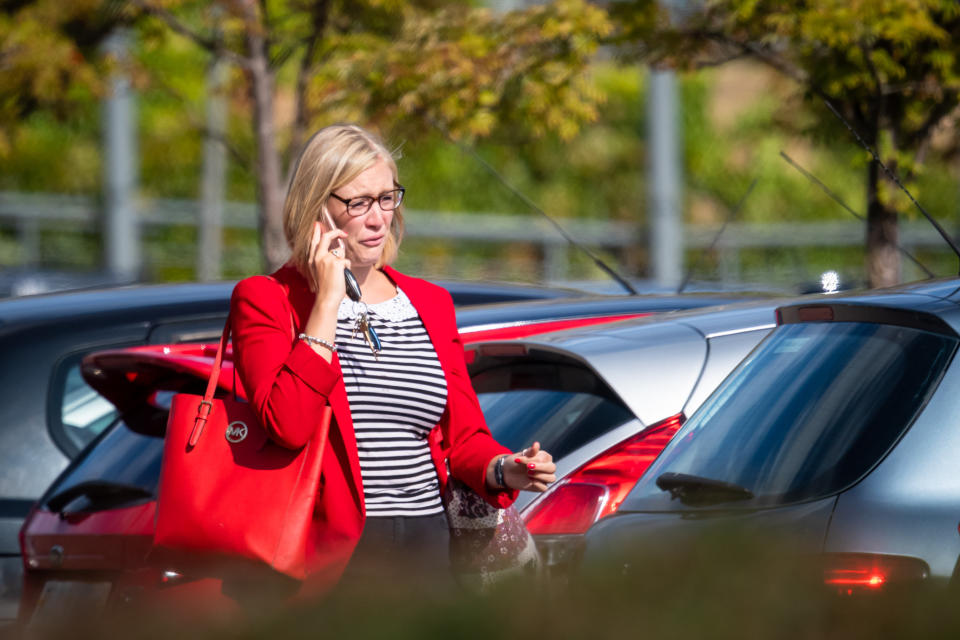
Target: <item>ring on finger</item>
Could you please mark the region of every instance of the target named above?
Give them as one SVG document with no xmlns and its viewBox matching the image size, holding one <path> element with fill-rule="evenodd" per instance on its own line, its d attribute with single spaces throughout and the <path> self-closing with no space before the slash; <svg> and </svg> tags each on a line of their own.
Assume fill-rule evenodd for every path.
<svg viewBox="0 0 960 640">
<path fill-rule="evenodd" d="M 344 251 L 342 247 L 336 247 L 338 248 L 331 249 L 330 252 L 333 255 L 339 258 L 343 258 L 344 256 Z"/>
</svg>

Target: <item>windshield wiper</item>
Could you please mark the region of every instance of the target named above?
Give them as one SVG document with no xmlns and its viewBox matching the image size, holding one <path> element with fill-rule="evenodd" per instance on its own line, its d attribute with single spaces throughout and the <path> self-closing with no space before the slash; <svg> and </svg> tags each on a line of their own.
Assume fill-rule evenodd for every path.
<svg viewBox="0 0 960 640">
<path fill-rule="evenodd" d="M 753 499 L 754 495 L 750 490 L 738 485 L 700 476 L 681 473 L 666 472 L 657 477 L 656 484 L 661 490 L 668 491 L 673 499 L 679 499 L 681 503 L 690 506 L 703 506 L 732 501 Z"/>
<path fill-rule="evenodd" d="M 109 509 L 154 497 L 152 492 L 141 487 L 105 481 L 88 481 L 70 487 L 54 495 L 45 502 L 46 507 L 52 511 L 59 512 L 61 518 L 80 513 L 85 513 Z"/>
</svg>

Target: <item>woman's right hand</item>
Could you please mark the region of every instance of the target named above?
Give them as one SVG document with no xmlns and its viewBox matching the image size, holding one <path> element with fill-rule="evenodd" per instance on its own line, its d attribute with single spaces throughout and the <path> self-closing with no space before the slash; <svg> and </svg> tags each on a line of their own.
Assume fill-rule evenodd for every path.
<svg viewBox="0 0 960 640">
<path fill-rule="evenodd" d="M 315 304 L 328 309 L 337 307 L 346 294 L 344 274 L 344 269 L 350 266 L 349 260 L 337 256 L 330 252 L 331 245 L 335 240 L 347 237 L 346 233 L 339 229 L 335 229 L 324 232 L 322 226 L 319 222 L 315 222 L 314 231 L 308 256 L 308 268 L 315 288 L 316 298 Z"/>
</svg>

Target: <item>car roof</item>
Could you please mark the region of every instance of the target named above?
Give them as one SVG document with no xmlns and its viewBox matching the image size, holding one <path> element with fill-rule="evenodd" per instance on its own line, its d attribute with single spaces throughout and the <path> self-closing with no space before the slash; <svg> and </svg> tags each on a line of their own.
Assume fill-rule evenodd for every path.
<svg viewBox="0 0 960 640">
<path fill-rule="evenodd" d="M 128 319 L 140 318 L 151 319 L 160 312 L 166 315 L 197 315 L 207 313 L 226 313 L 234 283 L 230 282 L 139 285 L 54 293 L 0 300 L 0 334 L 14 326 L 25 323 L 36 325 L 84 316 L 101 316 L 108 317 L 126 313 Z"/>
<path fill-rule="evenodd" d="M 662 406 L 683 407 L 701 369 L 709 338 L 761 330 L 771 330 L 775 325 L 775 308 L 785 299 L 775 299 L 653 315 L 640 318 L 532 336 L 510 341 L 480 342 L 470 346 L 481 357 L 488 355 L 496 357 L 498 353 L 517 354 L 520 347 L 533 356 L 560 356 L 578 361 L 594 371 L 628 406 L 646 424 L 663 417 Z M 689 379 L 689 384 L 676 385 L 674 389 L 660 383 L 668 375 Z"/>
<path fill-rule="evenodd" d="M 524 344 L 562 348 L 587 355 L 594 350 L 606 350 L 593 345 L 600 345 L 612 340 L 631 342 L 643 339 L 651 326 L 681 323 L 706 336 L 751 325 L 772 325 L 775 320 L 775 309 L 794 299 L 790 298 L 775 298 L 767 300 L 754 300 L 717 305 L 706 307 L 675 310 L 611 323 L 540 334 L 521 340 Z"/>
<path fill-rule="evenodd" d="M 228 311 L 229 300 L 236 281 L 225 281 L 212 283 L 143 284 L 97 288 L 65 292 L 55 292 L 0 300 L 0 332 L 22 324 L 37 325 L 80 317 L 116 317 L 119 313 L 127 321 L 153 318 L 158 315 L 169 316 L 194 316 L 208 314 L 224 314 Z M 452 291 L 459 305 L 476 305 L 495 300 L 507 306 L 529 300 L 571 300 L 583 293 L 574 290 L 507 283 L 478 283 L 446 281 L 438 283 Z"/>
<path fill-rule="evenodd" d="M 835 319 L 859 320 L 882 322 L 889 321 L 914 325 L 918 328 L 927 328 L 936 331 L 948 326 L 954 334 L 960 334 L 960 278 L 951 278 L 916 282 L 889 288 L 838 295 L 815 295 L 783 306 L 778 312 L 780 323 L 802 321 L 800 310 L 806 307 L 830 307 L 844 313 L 847 317 L 839 316 Z M 894 316 L 876 313 L 870 309 L 895 311 Z"/>
<path fill-rule="evenodd" d="M 648 314 L 700 308 L 764 299 L 764 294 L 745 294 L 741 293 L 719 294 L 626 295 L 622 296 L 583 296 L 570 299 L 534 300 L 518 303 L 493 304 L 457 309 L 458 327 L 469 327 L 469 331 L 482 331 L 497 327 L 527 323 L 590 317 L 601 317 L 634 314 Z"/>
<path fill-rule="evenodd" d="M 820 302 L 873 305 L 906 308 L 939 308 L 942 301 L 960 305 L 960 278 L 952 278 L 927 280 L 899 285 L 894 287 L 830 294 L 818 294 L 807 296 L 800 300 L 795 301 L 795 305 Z"/>
<path fill-rule="evenodd" d="M 755 298 L 759 294 L 699 294 L 630 296 L 580 295 L 574 291 L 522 285 L 489 283 L 464 283 L 448 281 L 441 283 L 453 291 L 459 304 L 468 304 L 498 296 L 521 300 L 457 308 L 460 326 L 502 325 L 516 322 L 654 312 L 701 307 Z M 116 314 L 127 314 L 129 319 L 152 318 L 157 314 L 170 315 L 196 315 L 208 313 L 225 313 L 235 281 L 211 283 L 188 283 L 120 286 L 69 292 L 60 292 L 0 300 L 0 331 L 20 323 L 40 324 L 80 316 L 112 316 Z"/>
</svg>

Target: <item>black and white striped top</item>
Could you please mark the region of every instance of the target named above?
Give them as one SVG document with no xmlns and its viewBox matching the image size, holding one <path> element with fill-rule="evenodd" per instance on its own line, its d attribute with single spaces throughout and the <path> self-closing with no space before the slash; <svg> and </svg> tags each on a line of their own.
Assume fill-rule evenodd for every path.
<svg viewBox="0 0 960 640">
<path fill-rule="evenodd" d="M 377 359 L 359 330 L 354 334 L 356 320 L 364 305 L 345 299 L 339 308 L 336 341 L 357 441 L 367 516 L 374 517 L 434 515 L 443 511 L 439 490 L 439 483 L 426 438 L 443 414 L 447 398 L 446 381 L 434 348 L 417 312 L 405 294 L 398 288 L 398 296 L 381 303 L 368 305 L 368 316 L 380 339 L 382 350 Z"/>
</svg>

